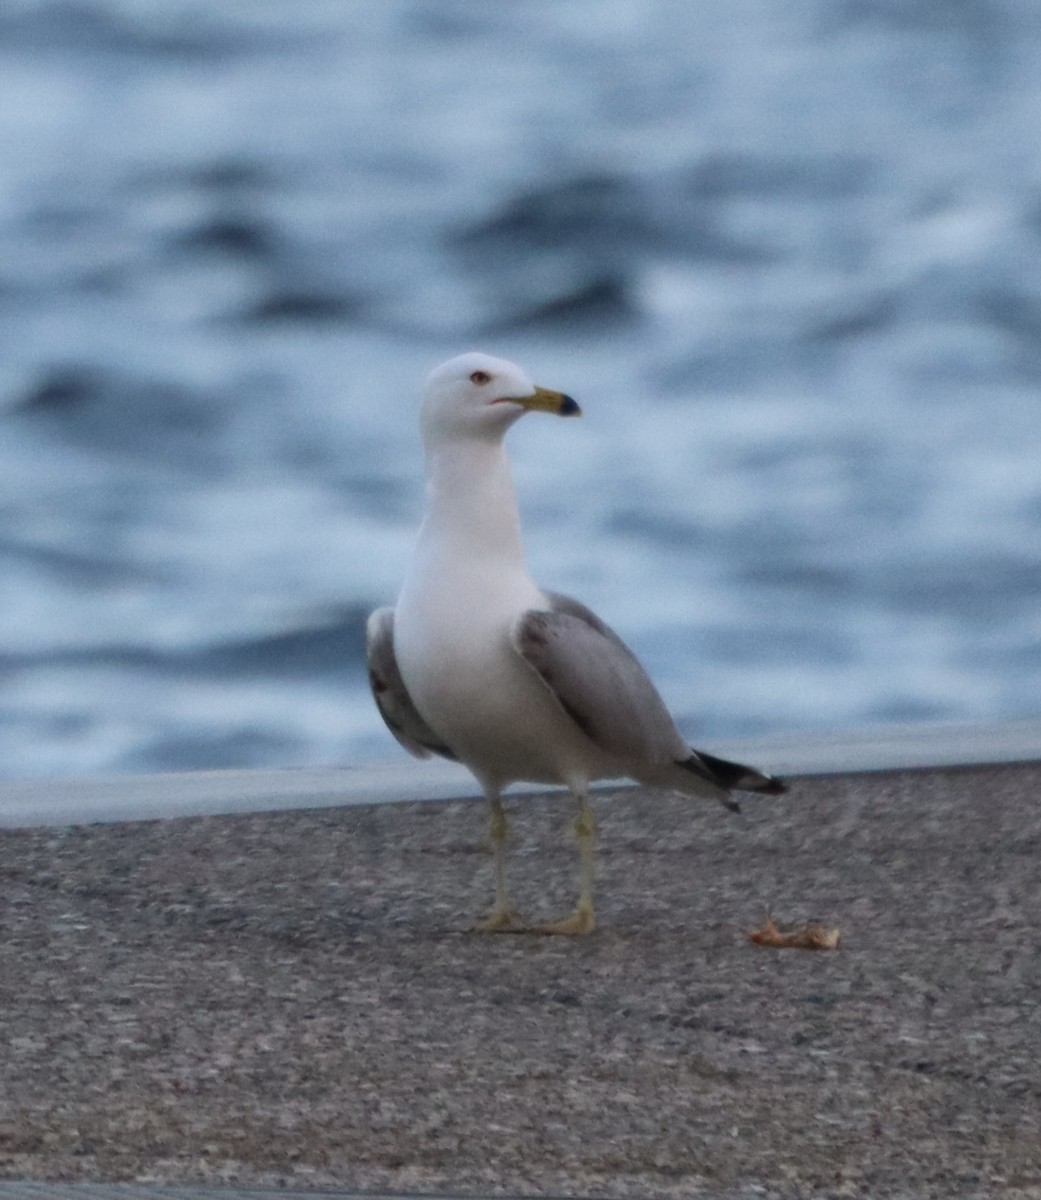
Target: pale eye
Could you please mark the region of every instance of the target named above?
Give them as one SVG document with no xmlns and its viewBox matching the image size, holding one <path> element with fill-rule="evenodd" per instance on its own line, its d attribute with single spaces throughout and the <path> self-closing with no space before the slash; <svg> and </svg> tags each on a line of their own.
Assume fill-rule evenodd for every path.
<svg viewBox="0 0 1041 1200">
<path fill-rule="evenodd" d="M 488 383 L 491 378 L 489 374 L 481 370 L 476 370 L 469 377 L 472 384 L 481 385 Z"/>
</svg>

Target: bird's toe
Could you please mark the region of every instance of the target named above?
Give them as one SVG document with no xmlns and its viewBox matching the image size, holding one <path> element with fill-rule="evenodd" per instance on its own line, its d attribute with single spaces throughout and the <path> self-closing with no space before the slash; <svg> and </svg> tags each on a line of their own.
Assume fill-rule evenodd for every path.
<svg viewBox="0 0 1041 1200">
<path fill-rule="evenodd" d="M 594 911 L 591 905 L 580 904 L 569 916 L 558 921 L 533 927 L 532 932 L 549 935 L 579 936 L 591 933 L 595 930 L 596 924 Z"/>
<path fill-rule="evenodd" d="M 473 932 L 478 933 L 508 933 L 525 932 L 531 929 L 529 925 L 513 908 L 502 908 L 498 907 L 493 908 L 489 916 L 474 927 Z"/>
</svg>

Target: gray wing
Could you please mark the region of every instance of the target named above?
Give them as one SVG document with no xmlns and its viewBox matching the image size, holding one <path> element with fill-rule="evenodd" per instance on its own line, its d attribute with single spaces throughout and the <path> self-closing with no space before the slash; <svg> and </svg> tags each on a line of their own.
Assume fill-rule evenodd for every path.
<svg viewBox="0 0 1041 1200">
<path fill-rule="evenodd" d="M 626 763 L 651 767 L 671 765 L 690 756 L 691 752 L 644 668 L 622 640 L 589 609 L 569 597 L 547 592 L 551 605 L 550 611 L 529 610 L 514 625 L 512 637 L 515 649 L 536 671 L 570 717 L 597 746 Z"/>
<path fill-rule="evenodd" d="M 511 635 L 515 649 L 538 674 L 563 709 L 595 744 L 619 761 L 632 777 L 684 790 L 701 790 L 705 787 L 728 807 L 738 807 L 726 797 L 732 788 L 780 795 L 785 789 L 781 782 L 750 767 L 693 750 L 683 737 L 642 665 L 621 639 L 587 607 L 569 597 L 548 592 L 550 611 L 530 610 L 517 620 Z"/>
<path fill-rule="evenodd" d="M 426 758 L 433 753 L 452 759 L 456 757 L 424 720 L 416 708 L 404 684 L 395 655 L 393 640 L 393 608 L 385 607 L 371 613 L 366 626 L 366 647 L 370 685 L 377 708 L 391 732 L 403 747 L 417 757 Z"/>
</svg>

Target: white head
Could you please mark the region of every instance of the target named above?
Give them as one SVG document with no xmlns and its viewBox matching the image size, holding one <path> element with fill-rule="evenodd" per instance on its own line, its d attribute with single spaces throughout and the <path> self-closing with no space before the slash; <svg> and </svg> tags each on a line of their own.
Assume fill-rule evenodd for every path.
<svg viewBox="0 0 1041 1200">
<path fill-rule="evenodd" d="M 540 410 L 567 416 L 580 414 L 579 406 L 568 395 L 535 386 L 521 368 L 508 361 L 477 352 L 471 352 L 452 359 L 435 368 L 426 381 L 421 415 L 424 437 L 427 441 L 471 437 L 495 440 L 501 437 L 509 426 L 527 411 Z"/>
</svg>

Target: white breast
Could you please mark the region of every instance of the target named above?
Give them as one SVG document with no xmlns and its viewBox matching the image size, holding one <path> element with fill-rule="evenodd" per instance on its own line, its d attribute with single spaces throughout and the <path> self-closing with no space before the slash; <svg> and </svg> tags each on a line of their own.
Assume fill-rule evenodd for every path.
<svg viewBox="0 0 1041 1200">
<path fill-rule="evenodd" d="M 406 688 L 423 717 L 482 781 L 500 785 L 510 781 L 563 782 L 570 777 L 594 775 L 595 751 L 533 671 L 514 650 L 509 639 L 514 622 L 524 611 L 548 606 L 545 596 L 526 575 L 503 579 L 473 578 L 465 571 L 423 572 L 420 559 L 400 595 L 395 614 L 395 650 Z"/>
</svg>

